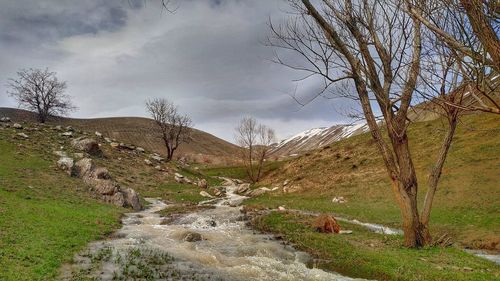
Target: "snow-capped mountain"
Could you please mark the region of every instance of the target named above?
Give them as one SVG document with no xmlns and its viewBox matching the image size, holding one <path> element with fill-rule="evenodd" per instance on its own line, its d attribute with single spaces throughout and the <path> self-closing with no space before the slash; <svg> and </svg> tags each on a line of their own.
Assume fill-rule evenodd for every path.
<svg viewBox="0 0 500 281">
<path fill-rule="evenodd" d="M 301 152 L 320 148 L 337 141 L 368 131 L 368 125 L 364 122 L 344 125 L 335 125 L 328 128 L 326 127 L 310 129 L 297 134 L 280 142 L 275 144 L 271 152 L 272 155 L 277 156 L 292 156 Z"/>
</svg>

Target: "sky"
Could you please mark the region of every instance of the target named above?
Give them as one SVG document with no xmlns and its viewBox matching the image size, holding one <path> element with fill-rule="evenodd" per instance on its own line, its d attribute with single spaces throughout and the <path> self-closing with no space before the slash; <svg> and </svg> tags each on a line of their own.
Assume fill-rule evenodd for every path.
<svg viewBox="0 0 500 281">
<path fill-rule="evenodd" d="M 190 115 L 196 128 L 233 142 L 235 128 L 242 117 L 253 116 L 260 122 L 275 129 L 279 140 L 308 129 L 350 122 L 344 113 L 352 107 L 349 101 L 319 98 L 302 107 L 290 96 L 295 93 L 299 99 L 306 100 L 319 90 L 320 82 L 312 78 L 298 83 L 293 80 L 305 75 L 272 62 L 275 49 L 264 44 L 270 33 L 268 24 L 284 22 L 288 18 L 286 0 L 175 0 L 170 7 L 176 12 L 170 13 L 161 8 L 160 0 L 90 0 L 82 1 L 60 0 L 47 1 L 39 0 L 0 0 L 0 107 L 17 107 L 16 102 L 6 94 L 7 79 L 15 77 L 17 71 L 24 68 L 48 68 L 68 84 L 67 94 L 71 96 L 78 110 L 69 115 L 76 118 L 90 118 L 116 116 L 147 116 L 144 103 L 149 98 L 164 97 L 178 105 L 181 112 Z"/>
</svg>

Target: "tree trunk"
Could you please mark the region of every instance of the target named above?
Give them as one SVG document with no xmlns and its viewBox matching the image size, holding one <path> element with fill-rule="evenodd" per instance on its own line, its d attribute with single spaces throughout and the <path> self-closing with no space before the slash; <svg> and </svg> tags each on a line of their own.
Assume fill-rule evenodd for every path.
<svg viewBox="0 0 500 281">
<path fill-rule="evenodd" d="M 418 184 L 414 166 L 411 159 L 406 129 L 397 130 L 397 123 L 389 134 L 397 162 L 399 167 L 397 180 L 392 183 L 394 192 L 398 201 L 403 221 L 404 243 L 405 247 L 420 247 L 428 245 L 431 241 L 430 233 L 427 227 L 421 223 L 419 215 L 417 200 L 418 188 Z"/>
</svg>

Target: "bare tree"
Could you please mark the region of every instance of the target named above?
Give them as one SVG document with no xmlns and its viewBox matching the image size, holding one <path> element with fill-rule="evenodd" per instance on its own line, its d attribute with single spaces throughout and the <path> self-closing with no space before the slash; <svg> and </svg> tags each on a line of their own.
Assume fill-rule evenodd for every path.
<svg viewBox="0 0 500 281">
<path fill-rule="evenodd" d="M 295 16 L 289 23 L 279 26 L 271 26 L 272 34 L 270 41 L 272 45 L 300 54 L 304 61 L 293 64 L 277 56 L 277 62 L 306 73 L 304 79 L 313 76 L 322 77 L 325 85 L 322 93 L 338 82 L 348 83 L 354 91 L 346 91 L 340 95 L 358 100 L 372 136 L 382 157 L 391 182 L 392 189 L 401 212 L 405 240 L 404 244 L 409 247 L 419 247 L 430 243 L 431 239 L 427 224 L 421 222 L 417 203 L 418 183 L 409 147 L 407 131 L 408 125 L 408 114 L 421 70 L 422 38 L 421 22 L 404 12 L 406 8 L 403 1 L 377 1 L 373 0 L 353 1 L 349 0 L 339 1 L 322 0 L 319 4 L 312 4 L 310 0 L 295 1 L 289 1 Z M 386 128 L 387 141 L 383 136 L 382 125 Z M 380 112 L 383 122 L 379 122 L 376 112 Z"/>
<path fill-rule="evenodd" d="M 236 134 L 235 138 L 241 149 L 241 157 L 246 169 L 246 172 L 250 180 L 255 183 L 259 181 L 262 176 L 262 171 L 264 163 L 270 150 L 270 145 L 275 142 L 275 135 L 274 130 L 264 125 L 260 124 L 252 117 L 244 117 L 240 122 L 236 130 Z"/>
<path fill-rule="evenodd" d="M 160 131 L 160 133 L 167 150 L 167 159 L 168 161 L 172 160 L 174 153 L 181 143 L 190 141 L 190 137 L 192 122 L 189 116 L 185 115 L 181 115 L 178 111 L 178 107 L 166 99 L 160 98 L 155 98 L 146 102 L 146 107 L 156 126 Z"/>
<path fill-rule="evenodd" d="M 12 97 L 16 99 L 20 107 L 38 113 L 38 122 L 45 123 L 49 117 L 65 115 L 76 108 L 72 103 L 69 96 L 64 93 L 67 87 L 66 82 L 58 80 L 55 72 L 51 72 L 47 69 L 35 69 L 29 68 L 17 72 L 17 78 L 10 78 L 7 86 L 9 89 L 8 94 Z"/>
<path fill-rule="evenodd" d="M 500 72 L 500 42 L 498 36 L 499 29 L 498 22 L 498 10 L 500 7 L 499 1 L 479 0 L 429 0 L 425 1 L 408 1 L 408 12 L 421 22 L 441 40 L 457 52 L 464 58 L 468 58 L 477 63 L 483 63 L 496 70 L 496 72 Z"/>
</svg>

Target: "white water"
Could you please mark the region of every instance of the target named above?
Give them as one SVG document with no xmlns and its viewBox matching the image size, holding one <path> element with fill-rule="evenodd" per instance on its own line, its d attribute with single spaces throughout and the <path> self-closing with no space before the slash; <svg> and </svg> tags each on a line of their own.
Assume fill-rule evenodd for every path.
<svg viewBox="0 0 500 281">
<path fill-rule="evenodd" d="M 123 228 L 116 233 L 117 238 L 106 241 L 96 242 L 90 246 L 93 252 L 106 247 L 112 248 L 115 256 L 120 253 L 125 253 L 131 249 L 139 247 L 147 249 L 154 249 L 168 254 L 173 257 L 173 261 L 169 268 L 173 268 L 183 276 L 191 276 L 184 279 L 167 278 L 163 280 L 257 280 L 355 280 L 336 273 L 324 271 L 306 266 L 310 260 L 309 255 L 275 241 L 271 236 L 256 233 L 246 226 L 237 207 L 229 207 L 243 201 L 245 197 L 235 194 L 236 186 L 232 185 L 226 188 L 226 198 L 217 200 L 209 200 L 202 203 L 216 206 L 212 209 L 206 209 L 182 216 L 166 226 L 161 224 L 162 218 L 156 213 L 168 206 L 160 200 L 151 198 L 146 200 L 151 203 L 148 209 L 137 213 L 129 213 L 123 221 Z M 101 280 L 112 280 L 114 274 L 120 267 L 111 260 L 102 263 L 91 275 Z M 195 242 L 184 241 L 186 234 L 194 232 L 202 235 L 203 240 Z"/>
</svg>

